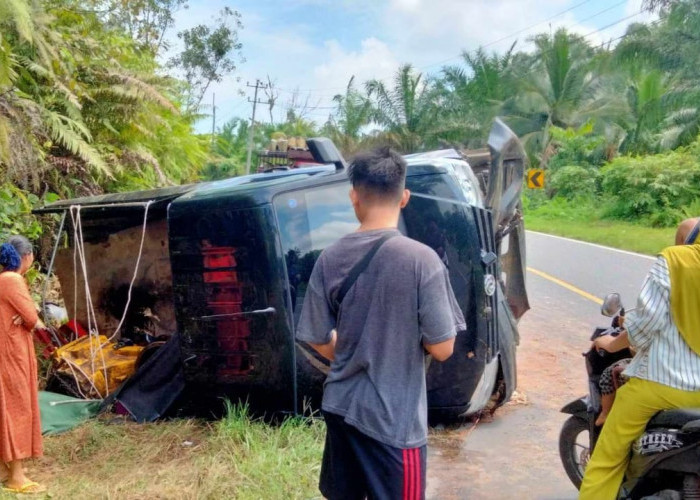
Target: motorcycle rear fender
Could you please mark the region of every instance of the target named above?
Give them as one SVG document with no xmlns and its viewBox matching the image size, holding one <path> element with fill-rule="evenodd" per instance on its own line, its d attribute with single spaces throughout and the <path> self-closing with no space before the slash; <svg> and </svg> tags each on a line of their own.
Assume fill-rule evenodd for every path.
<svg viewBox="0 0 700 500">
<path fill-rule="evenodd" d="M 588 415 L 586 398 L 582 397 L 571 402 L 564 406 L 560 411 L 567 414 L 574 415 L 578 416 L 585 419 Z"/>
</svg>

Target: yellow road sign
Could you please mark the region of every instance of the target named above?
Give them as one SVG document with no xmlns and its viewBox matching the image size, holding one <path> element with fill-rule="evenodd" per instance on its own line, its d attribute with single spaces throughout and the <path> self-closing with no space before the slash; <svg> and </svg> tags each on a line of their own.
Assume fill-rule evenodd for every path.
<svg viewBox="0 0 700 500">
<path fill-rule="evenodd" d="M 543 169 L 531 169 L 527 171 L 527 182 L 528 188 L 533 189 L 540 189 L 544 187 L 544 183 L 545 175 Z"/>
</svg>

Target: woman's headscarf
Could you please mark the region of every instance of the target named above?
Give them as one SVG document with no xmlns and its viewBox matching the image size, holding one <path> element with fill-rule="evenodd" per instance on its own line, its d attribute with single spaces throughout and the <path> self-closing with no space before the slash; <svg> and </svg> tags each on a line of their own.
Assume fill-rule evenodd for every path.
<svg viewBox="0 0 700 500">
<path fill-rule="evenodd" d="M 683 338 L 695 353 L 700 354 L 700 241 L 696 240 L 694 244 L 669 247 L 661 252 L 668 264 L 671 286 L 670 301 L 672 318 Z"/>
<path fill-rule="evenodd" d="M 5 243 L 0 246 L 0 264 L 3 268 L 3 271 L 16 271 L 20 268 L 21 264 L 21 257 L 15 247 L 10 243 Z"/>
</svg>

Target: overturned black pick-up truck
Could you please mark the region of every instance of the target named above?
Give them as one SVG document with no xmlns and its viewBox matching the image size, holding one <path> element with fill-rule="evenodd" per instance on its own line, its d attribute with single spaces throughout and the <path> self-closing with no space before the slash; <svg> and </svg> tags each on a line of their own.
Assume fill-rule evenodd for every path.
<svg viewBox="0 0 700 500">
<path fill-rule="evenodd" d="M 295 326 L 299 318 L 310 273 L 321 250 L 358 226 L 348 196 L 349 185 L 342 157 L 328 139 L 310 139 L 308 145 L 318 166 L 274 171 L 215 182 L 62 201 L 40 208 L 37 213 L 62 213 L 69 244 L 58 250 L 53 268 L 60 281 L 68 311 L 81 323 L 92 322 L 99 331 L 119 331 L 120 336 L 156 338 L 178 334 L 187 401 L 247 400 L 252 409 L 264 412 L 298 413 L 319 405 L 328 364 L 308 348 L 295 342 Z M 467 322 L 468 329 L 458 335 L 454 355 L 445 363 L 431 363 L 428 373 L 429 408 L 433 416 L 454 417 L 471 414 L 507 401 L 516 387 L 517 321 L 529 307 L 525 287 L 524 229 L 520 211 L 525 157 L 519 139 L 498 119 L 489 136 L 490 164 L 477 176 L 463 155 L 452 149 L 405 156 L 408 163 L 407 187 L 412 191 L 411 201 L 403 211 L 399 228 L 403 233 L 434 248 L 448 267 L 452 285 Z"/>
</svg>

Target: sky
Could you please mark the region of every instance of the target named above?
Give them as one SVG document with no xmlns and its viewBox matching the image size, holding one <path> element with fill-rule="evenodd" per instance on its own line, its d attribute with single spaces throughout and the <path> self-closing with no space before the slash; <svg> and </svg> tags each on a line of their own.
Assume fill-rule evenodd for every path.
<svg viewBox="0 0 700 500">
<path fill-rule="evenodd" d="M 425 75 L 438 74 L 443 66 L 460 64 L 460 54 L 483 46 L 487 51 L 503 53 L 515 42 L 517 50 L 530 50 L 528 39 L 533 34 L 554 31 L 562 26 L 587 38 L 592 44 L 600 44 L 621 37 L 631 23 L 652 21 L 651 15 L 641 11 L 642 0 L 298 0 L 190 0 L 188 9 L 179 11 L 170 37 L 175 41 L 175 33 L 201 23 L 211 23 L 221 8 L 227 6 L 239 12 L 244 26 L 239 34 L 244 59 L 235 72 L 212 86 L 203 100 L 203 113 L 211 115 L 212 93 L 216 95 L 216 128 L 235 117 L 251 119 L 253 89 L 246 84 L 254 84 L 256 79 L 273 81 L 279 95 L 272 119 L 280 122 L 293 99 L 299 111 L 304 110 L 306 118 L 323 124 L 333 110 L 332 96 L 343 92 L 352 75 L 358 85 L 374 78 L 389 82 L 400 65 L 409 63 Z M 196 125 L 199 132 L 211 131 L 212 119 L 210 115 Z M 259 106 L 256 120 L 270 122 L 269 109 Z M 265 94 L 261 92 L 258 99 L 266 100 Z M 173 51 L 177 49 L 177 42 L 173 41 Z"/>
</svg>

